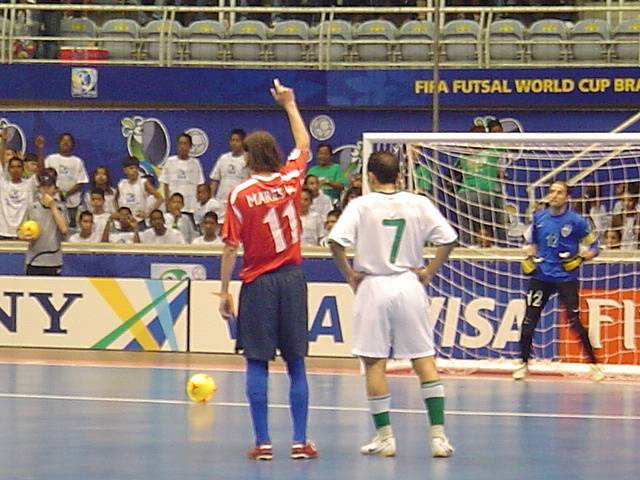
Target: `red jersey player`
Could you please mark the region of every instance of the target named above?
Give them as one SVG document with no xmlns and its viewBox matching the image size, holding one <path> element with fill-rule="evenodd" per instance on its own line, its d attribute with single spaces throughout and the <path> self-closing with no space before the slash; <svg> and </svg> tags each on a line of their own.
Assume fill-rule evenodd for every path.
<svg viewBox="0 0 640 480">
<path fill-rule="evenodd" d="M 286 362 L 290 380 L 290 405 L 293 422 L 293 442 L 290 455 L 293 459 L 313 459 L 319 455 L 314 444 L 307 439 L 308 389 L 304 360 L 308 349 L 307 292 L 305 279 L 301 269 L 301 246 L 300 195 L 309 153 L 309 136 L 296 104 L 293 90 L 275 80 L 271 94 L 287 114 L 296 148 L 291 153 L 287 162 L 283 164 L 277 143 L 267 131 L 256 131 L 244 139 L 246 163 L 252 174 L 250 178 L 236 187 L 230 194 L 221 237 L 225 244 L 221 260 L 221 293 L 220 312 L 226 320 L 234 317 L 233 303 L 228 290 L 238 248 L 242 244 L 244 251 L 243 265 L 240 275 L 242 282 L 239 305 L 236 351 L 243 351 L 247 364 L 246 387 L 255 434 L 255 446 L 247 452 L 250 459 L 272 460 L 272 449 L 267 420 L 267 392 L 268 362 L 274 359 L 277 348 Z"/>
</svg>

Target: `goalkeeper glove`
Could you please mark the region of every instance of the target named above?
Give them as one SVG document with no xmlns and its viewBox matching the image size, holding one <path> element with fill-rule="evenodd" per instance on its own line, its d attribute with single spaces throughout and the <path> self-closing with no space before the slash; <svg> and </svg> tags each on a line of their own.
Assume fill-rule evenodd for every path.
<svg viewBox="0 0 640 480">
<path fill-rule="evenodd" d="M 575 256 L 561 260 L 561 265 L 565 271 L 572 271 L 578 268 L 586 260 L 580 255 L 575 255 Z M 560 256 L 562 257 L 562 253 Z"/>
<path fill-rule="evenodd" d="M 525 275 L 532 275 L 537 269 L 537 264 L 543 260 L 541 258 L 530 255 L 524 259 L 521 263 L 522 270 Z"/>
</svg>

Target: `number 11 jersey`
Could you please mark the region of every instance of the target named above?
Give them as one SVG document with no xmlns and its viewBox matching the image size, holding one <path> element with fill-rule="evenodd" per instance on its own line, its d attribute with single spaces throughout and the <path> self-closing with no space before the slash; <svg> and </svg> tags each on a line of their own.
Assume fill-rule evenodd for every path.
<svg viewBox="0 0 640 480">
<path fill-rule="evenodd" d="M 438 245 L 453 243 L 457 238 L 457 234 L 435 206 L 427 198 L 407 192 L 396 192 L 392 193 L 372 192 L 351 201 L 332 229 L 328 239 L 346 247 L 355 246 L 354 270 L 372 275 L 388 275 L 400 273 L 423 266 L 423 250 L 426 243 L 431 242 Z"/>
<path fill-rule="evenodd" d="M 247 284 L 262 274 L 275 270 L 285 265 L 301 263 L 301 224 L 300 217 L 301 203 L 300 196 L 310 152 L 296 149 L 291 152 L 286 164 L 279 171 L 268 174 L 254 175 L 236 187 L 230 194 L 222 232 L 222 239 L 227 245 L 238 246 L 242 244 L 244 251 L 243 263 L 239 278 Z"/>
</svg>

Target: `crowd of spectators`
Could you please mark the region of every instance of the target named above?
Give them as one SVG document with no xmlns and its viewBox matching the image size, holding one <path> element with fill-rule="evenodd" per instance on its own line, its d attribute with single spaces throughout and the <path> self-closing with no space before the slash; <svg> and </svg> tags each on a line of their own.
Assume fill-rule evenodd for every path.
<svg viewBox="0 0 640 480">
<path fill-rule="evenodd" d="M 55 182 L 55 200 L 60 204 L 68 226 L 67 241 L 81 243 L 137 243 L 215 245 L 222 244 L 219 235 L 229 195 L 236 186 L 250 177 L 244 158 L 243 141 L 246 133 L 241 129 L 233 129 L 229 135 L 229 150 L 218 158 L 206 180 L 199 159 L 190 156 L 192 141 L 188 134 L 182 132 L 177 139 L 176 155 L 167 158 L 162 165 L 158 178 L 146 175 L 137 158 L 127 154 L 121 161 L 119 177 L 115 167 L 98 165 L 89 177 L 83 160 L 73 153 L 76 139 L 68 132 L 59 135 L 56 152 L 46 155 L 46 140 L 40 135 L 35 140 L 36 154 L 21 155 L 4 147 L 4 140 L 0 149 L 2 157 L 0 179 L 0 238 L 10 240 L 18 238 L 18 228 L 26 217 L 27 210 L 37 197 L 39 181 L 45 176 L 48 182 Z M 315 151 L 319 164 L 310 168 L 302 198 L 303 245 L 320 245 L 343 207 L 353 198 L 361 194 L 361 175 L 355 175 L 352 182 L 332 159 L 332 147 L 322 143 Z"/>
</svg>

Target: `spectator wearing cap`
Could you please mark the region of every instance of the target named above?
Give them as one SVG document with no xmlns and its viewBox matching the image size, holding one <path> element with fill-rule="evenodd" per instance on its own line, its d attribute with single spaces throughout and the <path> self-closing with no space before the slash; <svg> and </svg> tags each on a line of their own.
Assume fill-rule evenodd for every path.
<svg viewBox="0 0 640 480">
<path fill-rule="evenodd" d="M 27 210 L 24 220 L 33 220 L 40 226 L 40 234 L 36 238 L 18 231 L 18 239 L 28 241 L 28 247 L 25 259 L 27 275 L 52 276 L 60 275 L 63 262 L 61 243 L 68 232 L 68 225 L 66 219 L 66 207 L 64 203 L 56 200 L 57 187 L 55 177 L 44 171 L 38 178 L 38 192 L 37 199 L 33 201 Z"/>
<path fill-rule="evenodd" d="M 127 156 L 122 160 L 122 165 L 125 177 L 118 182 L 116 196 L 115 200 L 117 208 L 123 207 L 128 207 L 137 221 L 144 226 L 144 219 L 148 216 L 147 207 L 147 196 L 154 196 L 155 202 L 149 212 L 156 209 L 162 204 L 163 198 L 150 181 L 141 177 L 138 159 L 132 156 Z"/>
</svg>

